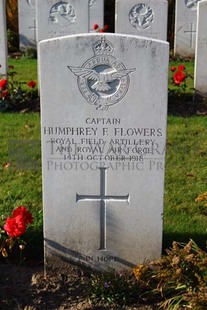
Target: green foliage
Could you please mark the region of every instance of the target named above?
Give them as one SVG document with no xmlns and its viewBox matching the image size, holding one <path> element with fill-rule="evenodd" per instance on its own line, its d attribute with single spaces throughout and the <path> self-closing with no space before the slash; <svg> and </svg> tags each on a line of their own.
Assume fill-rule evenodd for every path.
<svg viewBox="0 0 207 310">
<path fill-rule="evenodd" d="M 33 48 L 28 48 L 24 50 L 23 53 L 22 57 L 28 59 L 37 59 L 37 50 Z"/>
<path fill-rule="evenodd" d="M 13 53 L 19 51 L 19 34 L 9 29 L 7 31 L 7 37 L 8 47 L 8 51 L 9 53 Z"/>
<path fill-rule="evenodd" d="M 15 78 L 15 80 L 19 82 L 23 82 L 31 80 L 37 81 L 37 60 L 35 59 L 20 58 L 16 59 L 10 58 L 8 60 L 9 65 L 14 67 L 16 73 Z"/>
<path fill-rule="evenodd" d="M 134 274 L 138 282 L 138 284 L 145 283 L 146 289 L 145 297 L 150 300 L 153 294 L 159 300 L 162 298 L 160 309 L 164 309 L 173 310 L 180 309 L 180 306 L 184 306 L 190 309 L 206 309 L 207 303 L 206 295 L 207 291 L 207 253 L 199 248 L 194 241 L 190 240 L 187 244 L 183 244 L 174 242 L 172 248 L 166 250 L 167 255 L 165 255 L 159 260 L 151 263 L 141 268 L 138 265 L 134 270 Z"/>
<path fill-rule="evenodd" d="M 139 291 L 139 287 L 132 273 L 128 272 L 118 273 L 112 270 L 106 272 L 102 272 L 96 275 L 92 275 L 90 284 L 89 289 L 90 295 L 89 297 L 92 303 L 97 304 L 117 304 L 121 306 L 132 303 L 133 301 L 137 299 L 137 295 Z"/>
<path fill-rule="evenodd" d="M 170 62 L 169 69 L 169 77 L 168 92 L 169 104 L 176 102 L 181 102 L 191 101 L 193 100 L 194 90 L 193 80 L 194 68 L 194 64 L 191 60 L 191 62 L 185 60 L 180 62 L 174 61 Z M 183 75 L 183 81 L 182 78 L 179 82 L 178 76 L 176 80 L 174 77 L 181 71 Z M 184 67 L 183 71 L 178 68 L 182 66 Z"/>
<path fill-rule="evenodd" d="M 27 246 L 24 252 L 25 256 L 40 259 L 42 258 L 42 244 L 43 240 L 42 231 L 43 222 L 42 209 L 42 188 L 41 165 L 40 134 L 40 118 L 38 113 L 29 113 L 25 114 L 17 113 L 0 113 L 0 135 L 1 139 L 0 148 L 0 200 L 1 212 L 0 216 L 8 217 L 15 208 L 20 205 L 26 205 L 31 212 L 34 218 L 33 224 L 29 227 L 24 239 L 27 243 Z M 25 153 L 25 149 L 32 149 L 32 155 Z"/>
<path fill-rule="evenodd" d="M 10 65 L 7 79 L 0 75 L 0 111 L 6 111 L 21 110 L 21 108 L 26 106 L 24 105 L 29 103 L 34 99 L 38 97 L 38 92 L 36 88 L 35 89 L 36 84 L 37 83 L 33 81 L 25 82 L 21 82 L 15 79 L 16 72 L 14 71 L 14 67 Z M 27 86 L 27 90 L 25 90 L 22 86 L 23 84 Z"/>
<path fill-rule="evenodd" d="M 145 303 L 149 304 L 153 303 L 160 304 L 159 309 L 166 309 L 170 310 L 183 309 L 204 310 L 207 306 L 207 252 L 200 249 L 194 241 L 190 240 L 187 244 L 173 242 L 172 248 L 166 250 L 166 254 L 159 260 L 150 262 L 143 265 L 139 265 L 133 269 L 133 273 L 129 271 L 124 273 L 118 273 L 114 271 L 103 272 L 96 275 L 92 275 L 89 290 L 89 297 L 92 303 L 102 305 L 112 305 L 122 307 L 135 303 Z"/>
</svg>

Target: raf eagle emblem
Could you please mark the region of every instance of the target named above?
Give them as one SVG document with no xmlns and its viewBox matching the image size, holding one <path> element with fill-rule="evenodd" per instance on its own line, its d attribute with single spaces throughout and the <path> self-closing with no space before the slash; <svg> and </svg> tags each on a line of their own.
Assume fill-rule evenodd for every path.
<svg viewBox="0 0 207 310">
<path fill-rule="evenodd" d="M 95 56 L 87 60 L 81 67 L 69 66 L 68 67 L 73 74 L 77 76 L 77 80 L 79 89 L 82 95 L 90 105 L 94 106 L 98 109 L 106 111 L 110 106 L 115 104 L 119 102 L 126 94 L 130 85 L 130 81 L 129 74 L 137 69 L 127 69 L 124 64 L 112 55 L 114 48 L 113 44 L 109 41 L 105 39 L 105 36 L 101 36 L 101 39 L 97 41 L 93 44 L 93 48 Z"/>
<path fill-rule="evenodd" d="M 112 89 L 112 88 L 109 84 L 109 82 L 116 81 L 114 80 L 120 79 L 125 76 L 134 71 L 136 70 L 134 69 L 125 69 L 118 71 L 113 70 L 110 72 L 101 72 L 99 73 L 93 69 L 91 69 L 80 67 L 76 67 L 68 66 L 68 67 L 76 76 L 95 81 L 95 82 L 91 87 L 92 89 L 97 91 L 98 92 L 105 92 Z"/>
</svg>

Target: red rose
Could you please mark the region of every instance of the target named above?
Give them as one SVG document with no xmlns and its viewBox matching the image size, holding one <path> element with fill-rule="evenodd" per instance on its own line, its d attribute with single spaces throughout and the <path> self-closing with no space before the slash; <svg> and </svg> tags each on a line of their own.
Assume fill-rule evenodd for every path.
<svg viewBox="0 0 207 310">
<path fill-rule="evenodd" d="M 108 31 L 109 30 L 109 26 L 107 25 L 108 24 L 104 25 L 104 31 Z"/>
<path fill-rule="evenodd" d="M 3 91 L 7 86 L 7 80 L 6 79 L 2 79 L 1 81 L 0 79 L 0 87 Z"/>
<path fill-rule="evenodd" d="M 94 24 L 93 29 L 95 30 L 99 28 L 99 25 L 98 24 Z"/>
<path fill-rule="evenodd" d="M 185 66 L 183 65 L 179 65 L 178 68 L 179 71 L 181 71 L 185 70 Z"/>
<path fill-rule="evenodd" d="M 33 88 L 36 86 L 36 82 L 32 80 L 28 82 L 27 85 L 28 87 Z"/>
<path fill-rule="evenodd" d="M 184 73 L 181 71 L 176 71 L 178 72 L 174 73 L 173 78 L 176 85 L 180 85 L 180 83 L 181 83 L 185 80 L 186 76 L 185 73 Z"/>
<path fill-rule="evenodd" d="M 4 92 L 3 90 L 1 94 L 2 98 L 6 98 L 8 96 L 9 92 L 8 90 L 4 90 Z"/>
<path fill-rule="evenodd" d="M 102 33 L 104 32 L 104 29 L 100 29 L 99 32 Z"/>
<path fill-rule="evenodd" d="M 15 217 L 21 215 L 23 218 L 25 225 L 31 224 L 33 221 L 33 217 L 31 213 L 27 210 L 25 206 L 19 206 L 21 207 L 17 207 L 14 211 L 13 210 L 12 217 Z"/>
<path fill-rule="evenodd" d="M 173 72 L 177 69 L 175 68 L 177 67 L 173 66 L 169 69 Z"/>
<path fill-rule="evenodd" d="M 22 215 L 18 215 L 18 216 L 11 218 L 8 217 L 5 224 L 3 228 L 7 233 L 9 236 L 13 237 L 17 237 L 25 233 L 26 231 L 26 227 L 25 222 Z"/>
</svg>

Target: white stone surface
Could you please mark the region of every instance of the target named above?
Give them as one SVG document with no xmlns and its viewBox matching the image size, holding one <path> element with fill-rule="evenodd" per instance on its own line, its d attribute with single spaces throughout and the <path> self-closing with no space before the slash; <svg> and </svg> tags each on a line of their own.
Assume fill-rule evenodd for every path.
<svg viewBox="0 0 207 310">
<path fill-rule="evenodd" d="M 196 93 L 201 94 L 199 95 L 207 96 L 207 60 L 206 62 L 207 56 L 207 1 L 201 1 L 198 5 L 198 10 L 197 31 L 196 42 L 195 63 L 194 84 L 194 86 Z"/>
<path fill-rule="evenodd" d="M 164 0 L 144 0 L 140 1 L 134 0 L 116 0 L 116 7 L 115 30 L 116 33 L 121 33 L 132 34 L 162 40 L 167 40 L 167 22 L 168 6 L 168 2 Z"/>
<path fill-rule="evenodd" d="M 104 0 L 89 0 L 89 5 L 90 23 L 90 31 L 93 32 L 94 30 L 93 28 L 94 24 L 98 24 L 100 29 L 104 27 Z"/>
<path fill-rule="evenodd" d="M 174 51 L 175 55 L 179 55 L 183 57 L 194 57 L 195 55 L 195 45 L 196 35 L 197 13 L 197 5 L 199 1 L 200 0 L 176 0 L 175 23 L 175 30 L 174 47 Z"/>
<path fill-rule="evenodd" d="M 20 47 L 21 49 L 30 48 L 36 48 L 36 0 L 18 0 L 18 6 L 19 26 L 19 31 Z"/>
<path fill-rule="evenodd" d="M 8 55 L 7 46 L 7 42 L 6 23 L 6 17 L 5 4 L 5 0 L 1 0 L 3 1 L 0 1 L 0 74 L 6 75 L 7 73 L 7 53 Z"/>
<path fill-rule="evenodd" d="M 85 33 L 89 32 L 89 5 L 88 1 L 84 0 L 65 0 L 67 1 L 50 0 L 44 1 L 40 0 L 36 0 L 37 4 L 37 11 L 36 15 L 37 21 L 37 41 L 40 42 L 41 40 L 63 36 L 79 33 Z"/>
<path fill-rule="evenodd" d="M 164 182 L 164 173 L 167 103 L 168 69 L 169 47 L 167 42 L 119 34 L 94 34 L 71 36 L 40 42 L 40 66 L 42 149 L 43 179 L 45 260 L 47 267 L 54 266 L 67 268 L 67 259 L 99 269 L 113 268 L 118 269 L 131 267 L 142 262 L 160 257 L 162 246 L 162 225 Z"/>
</svg>

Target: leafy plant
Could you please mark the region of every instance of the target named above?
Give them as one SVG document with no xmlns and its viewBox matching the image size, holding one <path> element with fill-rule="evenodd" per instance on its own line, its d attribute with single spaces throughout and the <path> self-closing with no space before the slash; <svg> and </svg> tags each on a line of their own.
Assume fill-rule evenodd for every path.
<svg viewBox="0 0 207 310">
<path fill-rule="evenodd" d="M 8 78 L 1 76 L 0 83 L 0 111 L 6 111 L 11 110 L 18 109 L 19 105 L 21 107 L 24 103 L 29 102 L 33 99 L 37 97 L 38 95 L 36 87 L 36 83 L 35 81 L 23 82 L 19 82 L 14 79 L 16 73 L 13 66 L 9 66 L 9 69 Z M 25 90 L 21 87 L 25 84 L 26 84 L 29 90 Z"/>
<path fill-rule="evenodd" d="M 28 59 L 37 59 L 37 50 L 33 48 L 26 48 L 23 52 L 23 53 L 22 57 Z"/>
<path fill-rule="evenodd" d="M 125 305 L 133 302 L 137 296 L 139 289 L 138 284 L 135 280 L 134 276 L 131 272 L 127 272 L 119 273 L 112 270 L 106 272 L 102 272 L 96 275 L 92 275 L 91 279 L 90 288 L 90 298 L 91 302 L 97 304 L 97 303 L 104 304 L 114 304 Z"/>
<path fill-rule="evenodd" d="M 146 289 L 145 297 L 151 299 L 154 294 L 158 299 L 162 298 L 163 300 L 159 309 L 177 310 L 180 306 L 184 306 L 194 310 L 199 309 L 206 309 L 207 301 L 206 297 L 207 289 L 207 253 L 198 247 L 192 239 L 186 244 L 174 242 L 171 249 L 166 250 L 167 255 L 165 255 L 159 260 L 142 267 L 138 266 L 134 269 L 134 274 L 139 284 L 145 285 Z"/>
<path fill-rule="evenodd" d="M 3 215 L 1 218 L 1 222 L 5 221 L 4 225 L 0 225 L 0 254 L 4 257 L 8 257 L 10 253 L 14 250 L 15 245 L 19 248 L 20 252 L 21 253 L 24 248 L 26 243 L 18 237 L 24 235 L 27 229 L 27 226 L 33 222 L 33 218 L 32 214 L 28 211 L 26 207 L 22 206 L 21 206 L 19 207 L 18 207 L 12 212 L 12 216 L 5 219 Z"/>
</svg>

